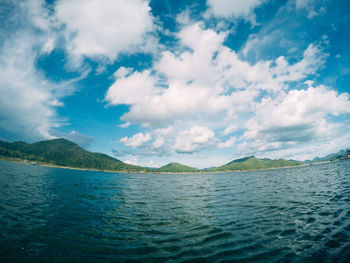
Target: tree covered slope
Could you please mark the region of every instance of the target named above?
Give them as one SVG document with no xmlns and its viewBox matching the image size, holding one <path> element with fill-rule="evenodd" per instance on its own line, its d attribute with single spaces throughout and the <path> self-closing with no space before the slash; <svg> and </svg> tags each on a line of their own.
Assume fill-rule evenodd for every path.
<svg viewBox="0 0 350 263">
<path fill-rule="evenodd" d="M 57 165 L 81 168 L 104 170 L 123 171 L 144 171 L 146 168 L 126 164 L 119 160 L 101 153 L 95 153 L 84 150 L 76 144 L 65 139 L 53 139 L 30 144 L 23 142 L 17 142 L 11 143 L 0 141 L 0 156 L 11 159 L 23 159 Z"/>
<path fill-rule="evenodd" d="M 206 171 L 212 172 L 223 171 L 227 171 L 248 170 L 264 169 L 275 168 L 292 166 L 296 166 L 302 164 L 303 164 L 303 162 L 293 161 L 282 159 L 275 160 L 267 159 L 260 159 L 253 157 L 255 156 L 249 156 L 251 157 L 247 157 L 240 159 L 235 160 L 224 165 L 223 166 L 206 169 Z"/>
<path fill-rule="evenodd" d="M 155 171 L 160 172 L 170 172 L 174 173 L 191 172 L 199 172 L 199 170 L 195 168 L 188 166 L 177 163 L 170 163 L 166 165 L 161 167 L 161 168 L 155 170 Z"/>
<path fill-rule="evenodd" d="M 177 163 L 171 163 L 159 168 L 148 168 L 126 164 L 119 160 L 105 154 L 86 151 L 76 144 L 65 139 L 53 139 L 30 144 L 23 142 L 14 142 L 12 143 L 0 141 L 0 158 L 4 159 L 13 160 L 18 159 L 38 162 L 56 165 L 87 169 L 108 170 L 112 171 L 141 172 L 139 171 L 152 172 L 191 173 L 196 172 L 215 172 L 253 170 L 295 166 L 303 164 L 303 162 L 281 159 L 276 160 L 266 159 L 261 159 L 251 156 L 234 160 L 224 165 L 218 167 L 208 168 L 200 170 L 196 168 Z M 350 150 L 346 149 L 336 153 L 328 155 L 322 158 L 317 158 L 308 162 L 329 161 L 334 161 L 349 158 L 350 154 Z"/>
</svg>

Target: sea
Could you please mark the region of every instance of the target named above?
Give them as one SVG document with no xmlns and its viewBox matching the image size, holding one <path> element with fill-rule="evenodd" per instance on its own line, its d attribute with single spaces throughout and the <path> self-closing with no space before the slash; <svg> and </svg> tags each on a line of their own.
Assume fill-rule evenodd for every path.
<svg viewBox="0 0 350 263">
<path fill-rule="evenodd" d="M 44 167 L 4 161 L 0 161 L 0 262 L 171 262 L 350 262 L 350 160 L 329 163 L 273 170 L 226 173 L 170 174 L 150 174 L 97 172 Z"/>
</svg>

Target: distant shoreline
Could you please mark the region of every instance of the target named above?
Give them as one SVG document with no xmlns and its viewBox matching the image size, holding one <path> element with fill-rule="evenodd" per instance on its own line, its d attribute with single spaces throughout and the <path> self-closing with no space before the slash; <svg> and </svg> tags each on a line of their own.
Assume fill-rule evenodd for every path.
<svg viewBox="0 0 350 263">
<path fill-rule="evenodd" d="M 144 167 L 136 165 L 127 164 L 120 160 L 105 154 L 96 152 L 90 152 L 85 150 L 75 143 L 63 138 L 56 138 L 56 139 L 40 141 L 35 143 L 17 142 L 5 142 L 0 140 L 0 159 L 24 163 L 36 164 L 47 167 L 61 168 L 75 170 L 107 172 L 132 173 L 164 173 L 175 174 L 182 173 L 186 174 L 193 173 L 210 173 L 260 171 L 311 165 L 312 164 L 324 161 L 332 161 L 336 159 L 350 158 L 350 149 L 344 150 L 334 154 L 330 154 L 325 157 L 318 160 L 308 161 L 287 160 L 282 158 L 277 159 L 259 158 L 253 155 L 233 160 L 220 166 L 200 169 L 176 162 L 171 162 L 158 168 Z"/>
<path fill-rule="evenodd" d="M 138 171 L 140 172 L 126 171 L 118 171 L 106 170 L 102 170 L 90 168 L 81 168 L 77 167 L 63 166 L 52 164 L 40 162 L 35 161 L 35 164 L 32 164 L 34 161 L 18 159 L 16 158 L 13 159 L 1 156 L 0 155 L 0 160 L 12 162 L 20 163 L 29 165 L 45 167 L 56 168 L 72 170 L 90 171 L 99 172 L 107 172 L 126 173 L 145 173 L 147 172 Z"/>
<path fill-rule="evenodd" d="M 264 171 L 280 169 L 284 169 L 300 167 L 330 163 L 331 161 L 325 161 L 313 163 L 308 163 L 292 166 L 287 166 L 268 168 L 256 169 L 238 170 L 216 171 L 209 171 L 187 172 L 165 172 L 153 171 L 155 172 L 149 171 L 129 171 L 105 170 L 101 170 L 90 168 L 83 168 L 75 167 L 63 166 L 52 164 L 39 162 L 35 162 L 35 164 L 32 164 L 33 161 L 14 158 L 9 158 L 0 156 L 0 160 L 26 164 L 35 166 L 36 165 L 46 167 L 64 169 L 72 170 L 89 171 L 99 172 L 116 173 L 126 173 L 149 174 L 209 174 L 230 173 L 249 172 L 260 171 Z"/>
</svg>

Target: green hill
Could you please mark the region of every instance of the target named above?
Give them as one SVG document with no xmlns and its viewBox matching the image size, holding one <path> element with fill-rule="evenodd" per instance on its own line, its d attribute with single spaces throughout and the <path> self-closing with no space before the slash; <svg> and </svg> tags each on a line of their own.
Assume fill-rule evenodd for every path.
<svg viewBox="0 0 350 263">
<path fill-rule="evenodd" d="M 253 157 L 255 156 L 252 156 L 243 158 L 235 160 L 234 160 L 222 166 L 206 169 L 205 171 L 211 172 L 224 171 L 250 170 L 264 169 L 275 168 L 292 166 L 296 166 L 302 164 L 303 164 L 303 162 L 293 161 L 282 159 L 275 160 L 267 159 L 260 159 Z"/>
<path fill-rule="evenodd" d="M 346 159 L 350 157 L 350 148 L 348 148 L 344 150 L 340 150 L 340 151 L 336 153 L 332 153 L 327 155 L 323 157 L 316 157 L 310 162 L 314 162 L 331 161 L 335 161 L 343 159 Z"/>
<path fill-rule="evenodd" d="M 32 161 L 56 165 L 90 169 L 120 171 L 144 171 L 146 168 L 126 164 L 119 160 L 102 153 L 93 153 L 83 149 L 76 144 L 65 139 L 53 139 L 30 144 L 23 142 L 17 142 L 11 143 L 0 141 L 0 157 L 8 159 L 24 159 Z"/>
<path fill-rule="evenodd" d="M 177 163 L 170 163 L 166 165 L 159 168 L 154 171 L 159 172 L 170 172 L 174 173 L 191 172 L 199 172 L 199 170 L 195 168 L 184 165 Z"/>
<path fill-rule="evenodd" d="M 213 172 L 253 170 L 286 167 L 301 165 L 305 162 L 281 159 L 276 160 L 266 159 L 261 159 L 251 156 L 234 160 L 224 165 L 218 167 L 208 168 L 201 170 L 188 166 L 177 163 L 170 163 L 159 168 L 148 168 L 126 164 L 119 160 L 105 154 L 86 151 L 76 144 L 65 139 L 53 139 L 30 144 L 21 141 L 12 143 L 6 142 L 0 140 L 0 159 L 15 160 L 26 160 L 55 165 L 86 169 L 107 170 L 113 171 L 138 172 L 164 172 L 179 173 L 208 172 Z M 350 150 L 346 149 L 336 153 L 328 155 L 322 158 L 316 158 L 309 162 L 342 160 L 350 157 Z"/>
</svg>

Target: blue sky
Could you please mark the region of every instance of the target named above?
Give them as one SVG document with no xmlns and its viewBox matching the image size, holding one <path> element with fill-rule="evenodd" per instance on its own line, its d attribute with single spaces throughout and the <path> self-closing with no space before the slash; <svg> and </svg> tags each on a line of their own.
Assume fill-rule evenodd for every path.
<svg viewBox="0 0 350 263">
<path fill-rule="evenodd" d="M 201 1 L 87 0 L 27 1 L 5 0 L 0 2 L 0 139 L 10 141 L 22 140 L 30 142 L 61 137 L 74 141 L 86 149 L 106 153 L 126 162 L 148 166 L 160 166 L 175 161 L 200 168 L 221 165 L 233 159 L 249 155 L 261 157 L 307 160 L 346 148 L 350 146 L 350 33 L 350 3 L 346 0 L 205 0 Z"/>
</svg>

